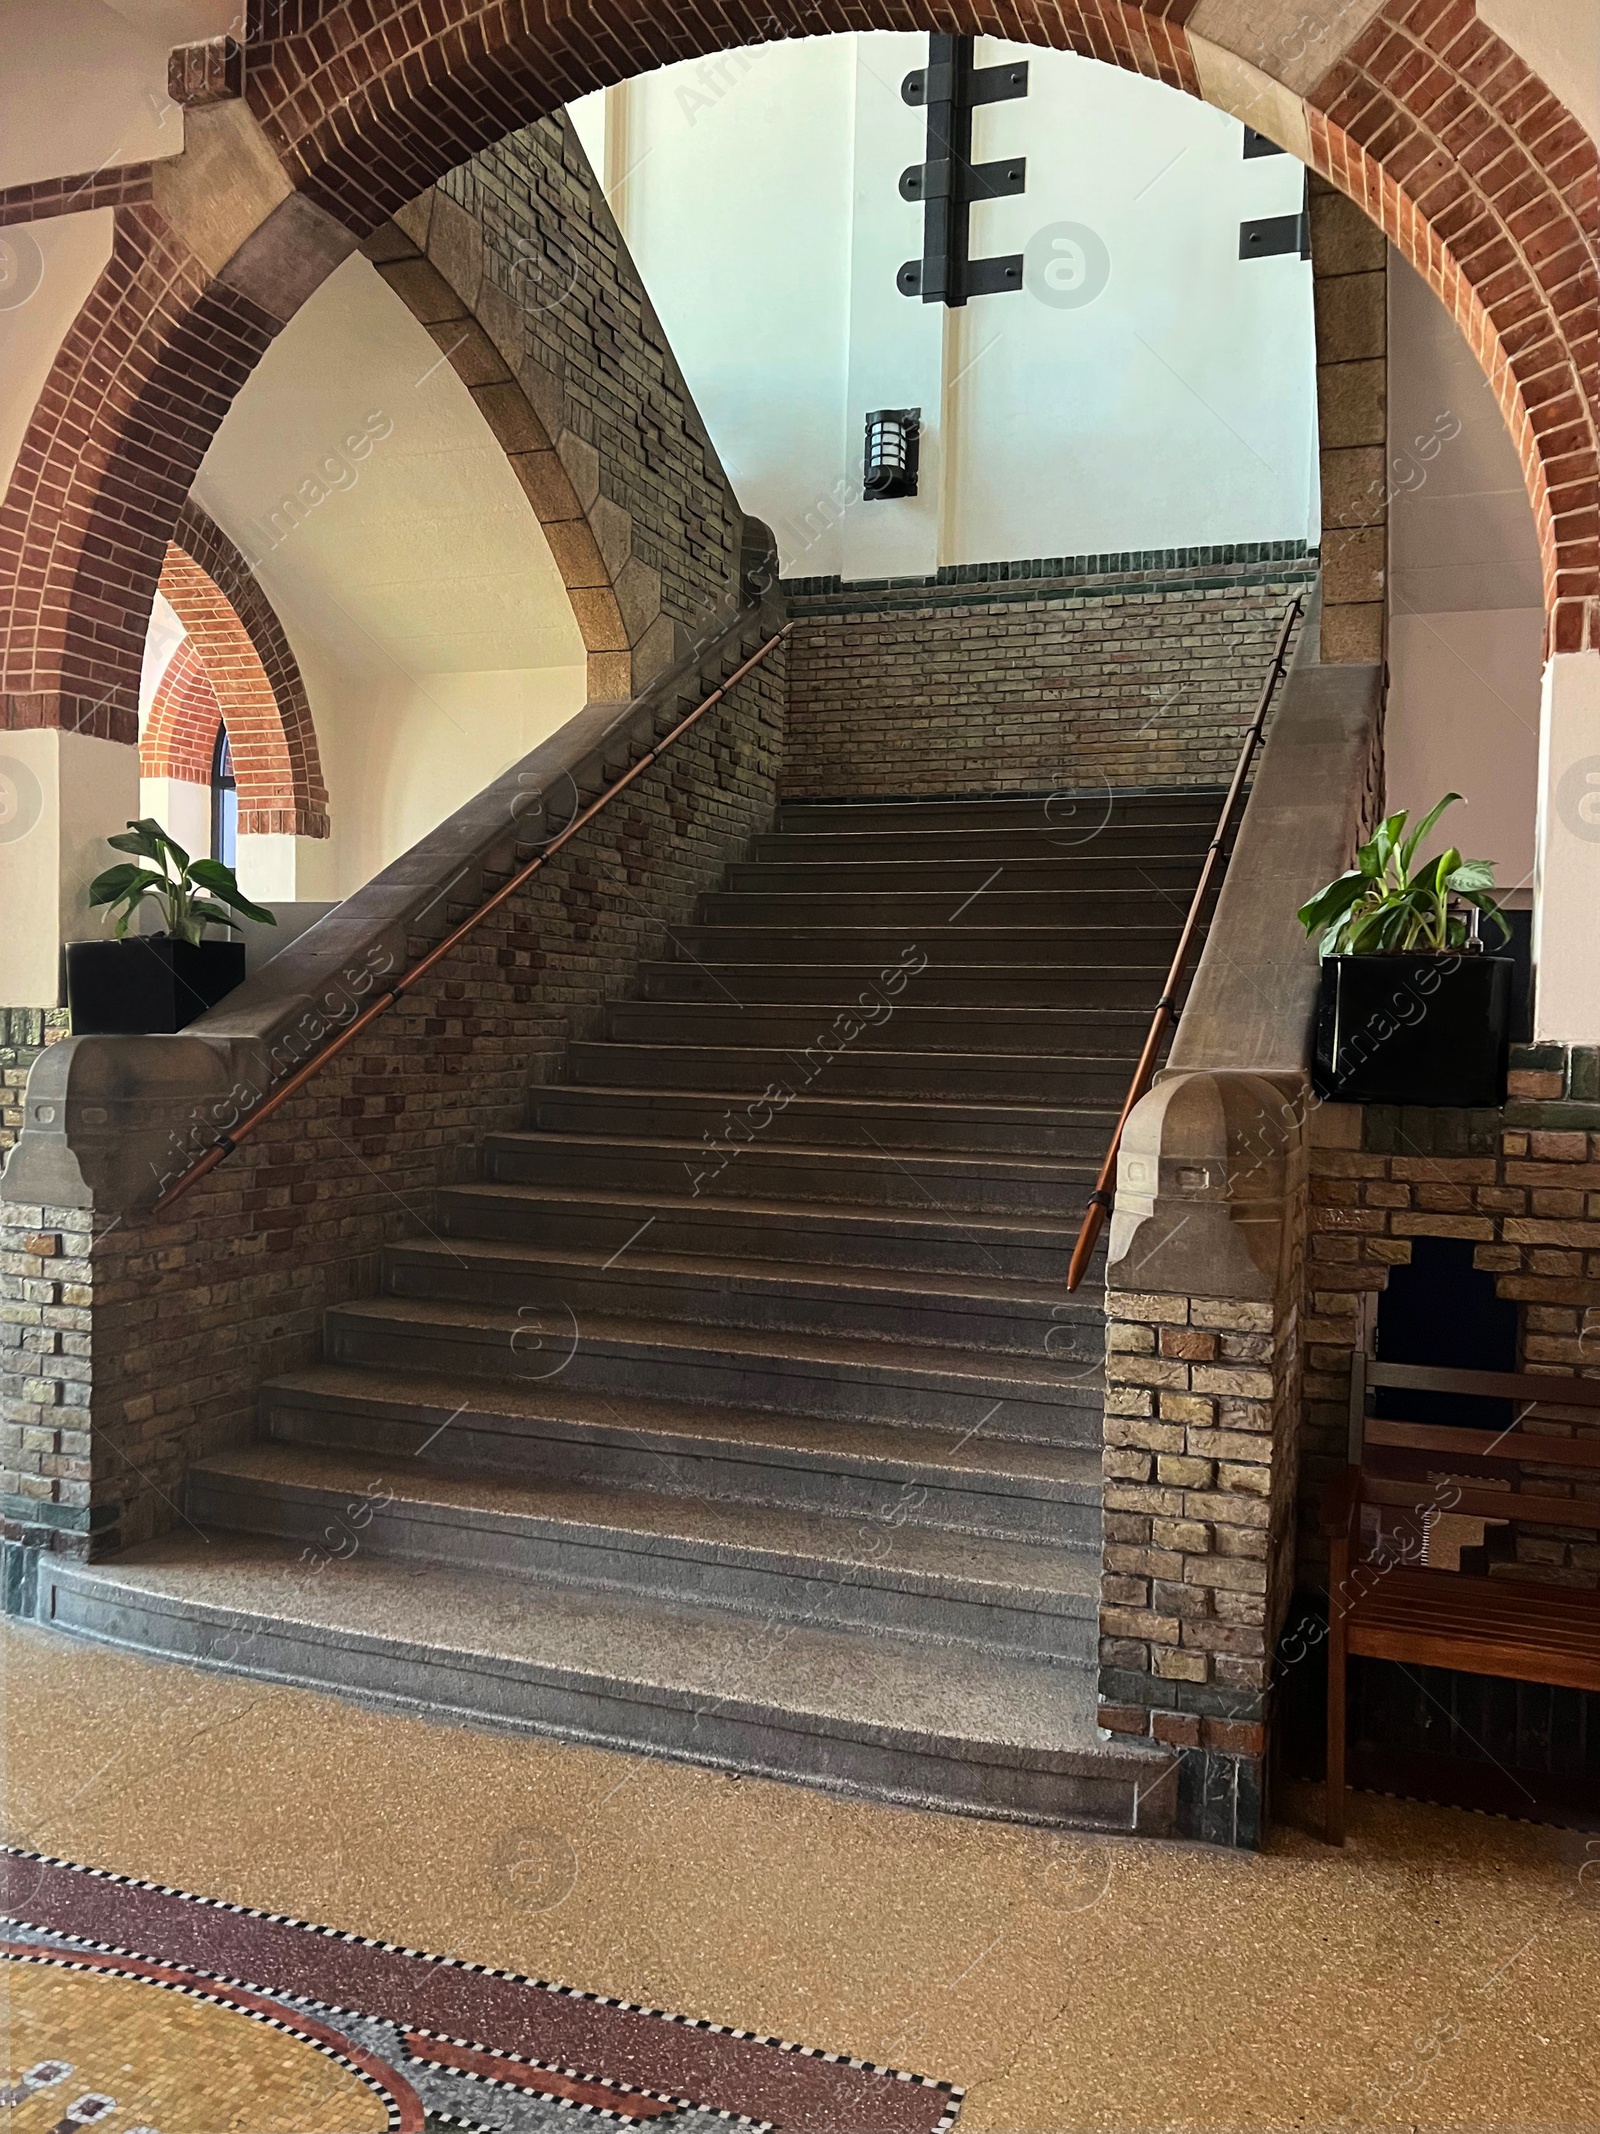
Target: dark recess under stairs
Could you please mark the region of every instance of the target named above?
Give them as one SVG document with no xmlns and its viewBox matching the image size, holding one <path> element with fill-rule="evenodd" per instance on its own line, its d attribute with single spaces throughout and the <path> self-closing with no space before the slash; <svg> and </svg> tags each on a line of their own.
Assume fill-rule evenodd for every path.
<svg viewBox="0 0 1600 2134">
<path fill-rule="evenodd" d="M 442 1195 L 438 1232 L 387 1252 L 381 1294 L 329 1312 L 324 1361 L 265 1388 L 260 1443 L 207 1461 L 189 1476 L 189 1527 L 100 1565 L 50 1564 L 47 1611 L 59 1627 L 173 1656 L 429 1711 L 975 1812 L 1115 1829 L 1170 1830 L 1177 1786 L 1165 1759 L 1096 1730 L 1104 1248 L 1076 1297 L 1063 1288 L 1076 1230 L 1216 822 L 1215 792 L 1126 793 L 1072 815 L 1034 799 L 792 804 L 606 1018 L 604 1039 L 571 1046 L 565 1083 L 534 1092 L 527 1128 L 487 1139 L 480 1180 Z"/>
</svg>

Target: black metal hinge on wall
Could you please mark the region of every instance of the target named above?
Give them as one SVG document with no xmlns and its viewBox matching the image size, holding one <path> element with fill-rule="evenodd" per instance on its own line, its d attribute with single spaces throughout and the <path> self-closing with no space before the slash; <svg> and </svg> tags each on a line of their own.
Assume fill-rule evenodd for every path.
<svg viewBox="0 0 1600 2134">
<path fill-rule="evenodd" d="M 907 75 L 901 89 L 904 102 L 927 109 L 926 160 L 902 173 L 899 190 L 904 199 L 924 204 L 923 256 L 900 267 L 896 282 L 902 294 L 953 307 L 963 306 L 971 296 L 1022 289 L 1023 254 L 972 261 L 968 255 L 971 202 L 1022 193 L 1026 183 L 1026 158 L 1017 155 L 977 165 L 971 163 L 972 115 L 975 106 L 1027 96 L 1029 67 L 1025 60 L 977 69 L 973 63 L 975 40 L 971 36 L 932 35 L 929 41 L 929 65 Z"/>
</svg>

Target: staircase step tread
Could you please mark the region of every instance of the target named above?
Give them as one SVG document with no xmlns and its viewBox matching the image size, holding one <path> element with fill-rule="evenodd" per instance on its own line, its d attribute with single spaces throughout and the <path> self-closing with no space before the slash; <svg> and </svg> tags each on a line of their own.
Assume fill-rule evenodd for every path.
<svg viewBox="0 0 1600 2134">
<path fill-rule="evenodd" d="M 986 1305 L 1055 1307 L 1070 1304 L 1060 1284 L 1035 1279 L 905 1270 L 873 1265 L 720 1258 L 715 1255 L 652 1253 L 630 1248 L 623 1272 L 634 1276 L 672 1278 L 723 1287 L 736 1283 L 763 1290 L 798 1291 L 848 1299 L 852 1296 L 886 1301 L 942 1300 Z M 609 1271 L 609 1258 L 599 1250 L 543 1248 L 514 1241 L 453 1236 L 447 1239 L 410 1239 L 387 1248 L 390 1262 L 445 1260 L 547 1273 L 554 1280 L 565 1270 L 591 1275 Z M 1084 1299 L 1081 1317 L 1098 1322 L 1101 1313 L 1097 1294 Z"/>
<path fill-rule="evenodd" d="M 57 1583 L 181 1611 L 211 1611 L 269 1634 L 278 1625 L 309 1629 L 343 1645 L 360 1644 L 424 1658 L 462 1655 L 483 1669 L 578 1685 L 604 1684 L 638 1701 L 694 1708 L 707 1700 L 782 1725 L 800 1718 L 867 1739 L 944 1739 L 958 1755 L 1051 1767 L 1058 1757 L 1077 1755 L 1090 1770 L 1147 1775 L 1165 1758 L 1099 1740 L 1092 1669 L 843 1629 L 785 1626 L 781 1638 L 761 1619 L 570 1586 L 545 1585 L 411 1560 L 358 1555 L 307 1578 L 299 1547 L 241 1534 L 216 1543 L 182 1531 L 102 1564 L 62 1566 Z"/>
<path fill-rule="evenodd" d="M 1043 922 L 951 923 L 949 935 L 963 947 L 980 947 L 988 940 L 1020 939 L 1030 947 L 1038 937 L 1071 940 L 1079 935 L 1112 936 L 1136 944 L 1151 935 L 1167 941 L 1179 928 L 1183 913 L 1175 911 L 1170 925 L 1115 925 L 1104 921 L 1079 927 L 1068 921 Z M 880 924 L 869 921 L 806 925 L 723 920 L 715 922 L 689 922 L 678 931 L 699 935 L 732 933 L 772 937 L 774 941 L 814 936 L 824 938 L 917 937 L 922 930 L 909 925 Z M 1041 892 L 1041 904 L 1049 899 Z"/>
<path fill-rule="evenodd" d="M 587 1350 L 616 1349 L 692 1352 L 768 1363 L 820 1367 L 832 1378 L 888 1372 L 898 1378 L 929 1379 L 987 1391 L 998 1385 L 1000 1398 L 1046 1399 L 1094 1383 L 1096 1374 L 1078 1365 L 1052 1371 L 1048 1359 L 1013 1351 L 970 1349 L 875 1336 L 839 1336 L 802 1329 L 763 1329 L 641 1318 L 587 1316 L 577 1334 Z M 513 1336 L 567 1340 L 567 1331 L 556 1327 L 561 1312 L 552 1309 L 550 1328 L 536 1327 L 516 1312 L 450 1299 L 411 1299 L 379 1295 L 330 1308 L 330 1320 L 341 1326 L 414 1327 L 491 1335 L 504 1339 L 509 1353 Z"/>
<path fill-rule="evenodd" d="M 450 1529 L 487 1525 L 610 1544 L 620 1549 L 750 1565 L 803 1577 L 852 1577 L 853 1582 L 934 1587 L 982 1603 L 1054 1611 L 1062 1604 L 1098 1602 L 1100 1552 L 1062 1542 L 1032 1543 L 883 1520 L 644 1490 L 509 1478 L 408 1461 L 399 1472 L 386 1467 L 377 1489 L 371 1461 L 337 1451 L 269 1443 L 207 1459 L 191 1475 L 343 1504 L 372 1498 L 438 1525 L 442 1544 Z"/>
<path fill-rule="evenodd" d="M 721 1200 L 709 1195 L 671 1194 L 619 1187 L 542 1185 L 480 1181 L 443 1188 L 443 1193 L 453 1204 L 488 1203 L 549 1204 L 587 1214 L 602 1209 L 656 1214 L 704 1211 L 709 1219 L 775 1222 L 821 1227 L 838 1224 L 879 1228 L 908 1225 L 913 1235 L 981 1237 L 989 1232 L 998 1243 L 1038 1243 L 1070 1247 L 1079 1235 L 1080 1215 L 1058 1218 L 1028 1211 L 1006 1214 L 895 1207 L 839 1200 L 789 1201 L 753 1197 Z"/>
<path fill-rule="evenodd" d="M 814 1112 L 820 1117 L 837 1113 L 852 1121 L 882 1115 L 935 1122 L 965 1119 L 1039 1125 L 1114 1124 L 1117 1114 L 1115 1105 L 1086 1103 L 1081 1105 L 1021 1103 L 998 1098 L 973 1102 L 943 1097 L 857 1097 L 798 1092 L 784 1110 Z M 636 1085 L 595 1081 L 572 1081 L 539 1085 L 533 1092 L 533 1102 L 577 1094 L 587 1099 L 610 1098 L 632 1105 L 655 1097 L 668 1104 L 714 1104 L 726 1107 L 750 1102 L 749 1092 L 685 1085 L 659 1091 L 643 1091 Z"/>
<path fill-rule="evenodd" d="M 959 1071 L 975 1071 L 991 1065 L 1020 1068 L 1133 1066 L 1137 1060 L 1137 1048 L 1125 1051 L 1019 1052 L 965 1050 L 943 1051 L 922 1046 L 888 1048 L 852 1043 L 835 1056 L 853 1061 L 872 1061 L 909 1069 L 921 1062 L 953 1066 Z M 584 1040 L 585 1049 L 663 1055 L 673 1058 L 772 1057 L 794 1063 L 795 1044 L 780 1043 L 734 1045 L 703 1042 L 689 1043 L 658 1039 L 608 1039 Z M 1141 1015 L 1138 1028 L 1144 1029 L 1150 1019 Z"/>
<path fill-rule="evenodd" d="M 953 1024 L 980 1023 L 987 1027 L 1036 1024 L 1129 1024 L 1143 1028 L 1149 1021 L 1154 1008 L 1059 1002 L 1016 1004 L 925 1002 L 903 997 L 893 1003 L 896 1019 L 926 1019 Z M 811 1017 L 858 1012 L 861 1006 L 859 999 L 843 997 L 833 1000 L 756 1002 L 749 1000 L 669 1001 L 633 999 L 611 1003 L 612 1008 L 677 1016 L 689 1013 L 743 1014 L 759 1007 L 791 1015 Z"/>
<path fill-rule="evenodd" d="M 872 1170 L 907 1169 L 903 1151 L 889 1151 L 859 1144 L 788 1141 L 707 1144 L 702 1140 L 637 1133 L 593 1133 L 564 1129 L 507 1129 L 486 1134 L 483 1145 L 490 1149 L 534 1153 L 555 1148 L 650 1155 L 670 1159 L 706 1161 L 738 1149 L 788 1162 L 830 1166 L 858 1165 Z M 1099 1166 L 1092 1158 L 1030 1158 L 1008 1153 L 931 1149 L 915 1151 L 915 1166 L 934 1172 L 945 1169 L 965 1174 L 980 1166 L 986 1178 L 1071 1183 L 1096 1174 Z"/>
<path fill-rule="evenodd" d="M 994 1439 L 979 1431 L 810 1418 L 790 1412 L 653 1399 L 563 1387 L 559 1380 L 527 1384 L 473 1380 L 469 1413 L 476 1421 L 544 1422 L 609 1441 L 648 1442 L 668 1450 L 776 1460 L 891 1481 L 920 1480 L 1079 1502 L 1098 1500 L 1101 1475 L 1100 1451 Z M 280 1401 L 350 1412 L 380 1412 L 436 1428 L 462 1412 L 462 1381 L 454 1376 L 368 1366 L 317 1364 L 278 1377 L 264 1391 Z"/>
</svg>

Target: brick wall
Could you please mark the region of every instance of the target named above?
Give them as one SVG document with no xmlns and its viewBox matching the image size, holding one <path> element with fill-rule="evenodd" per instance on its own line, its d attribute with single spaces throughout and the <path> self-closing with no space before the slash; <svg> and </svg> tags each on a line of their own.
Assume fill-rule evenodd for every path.
<svg viewBox="0 0 1600 2134">
<path fill-rule="evenodd" d="M 239 798 L 240 834 L 285 834 L 316 838 L 328 836 L 327 794 L 310 705 L 297 662 L 278 617 L 245 556 L 191 497 L 185 505 L 163 563 L 159 588 L 184 625 L 227 726 Z M 185 776 L 147 768 L 144 759 L 153 734 L 159 747 L 160 724 L 154 714 L 141 738 L 141 774 Z M 207 779 L 216 720 L 202 746 Z"/>
<path fill-rule="evenodd" d="M 221 708 L 206 669 L 190 639 L 183 640 L 172 655 L 154 695 L 149 717 L 140 739 L 140 777 L 168 779 L 207 786 L 211 780 L 218 727 L 223 723 Z"/>
<path fill-rule="evenodd" d="M 67 1034 L 67 1018 L 64 1010 L 0 1009 L 0 1164 L 21 1131 L 25 1090 L 29 1069 L 46 1045 Z"/>
<path fill-rule="evenodd" d="M 1311 1226 L 1305 1305 L 1307 1364 L 1301 1495 L 1301 1567 L 1309 1584 L 1325 1577 L 1326 1549 L 1316 1530 L 1316 1508 L 1330 1475 L 1346 1461 L 1350 1367 L 1358 1296 L 1384 1287 L 1391 1267 L 1409 1262 L 1414 1238 L 1469 1239 L 1478 1268 L 1494 1273 L 1498 1293 L 1520 1307 L 1520 1370 L 1553 1376 L 1594 1375 L 1600 1368 L 1600 1100 L 1549 1093 L 1564 1077 L 1557 1067 L 1521 1067 L 1505 1112 L 1398 1111 L 1385 1107 L 1324 1106 L 1311 1117 Z M 1600 1540 L 1592 1529 L 1545 1529 L 1514 1527 L 1515 1559 L 1493 1566 L 1501 1575 L 1600 1586 Z M 1551 1474 L 1541 1466 L 1537 1473 L 1539 1493 L 1600 1495 L 1593 1469 Z M 1549 1426 L 1553 1435 L 1600 1432 L 1592 1411 L 1575 1410 Z"/>
<path fill-rule="evenodd" d="M 1181 1756 L 1180 1826 L 1186 1835 L 1246 1846 L 1258 1842 L 1263 1824 L 1268 1673 L 1293 1581 L 1292 1539 L 1299 1395 L 1298 1331 L 1294 1312 L 1269 1303 L 1112 1290 L 1107 1295 L 1106 1418 L 1102 1459 L 1105 1533 L 1100 1642 L 1100 1724 L 1118 1734 L 1150 1738 Z"/>
<path fill-rule="evenodd" d="M 187 1196 L 170 1218 L 86 1223 L 84 1212 L 4 1204 L 3 1263 L 11 1297 L 0 1337 L 6 1421 L 0 1425 L 0 1505 L 6 1539 L 79 1551 L 131 1544 L 173 1523 L 186 1467 L 213 1449 L 249 1438 L 259 1384 L 317 1354 L 324 1308 L 375 1288 L 382 1245 L 427 1227 L 434 1188 L 468 1174 L 480 1135 L 521 1122 L 528 1083 L 551 1077 L 573 1032 L 593 1034 L 602 1001 L 623 993 L 641 959 L 664 952 L 664 935 L 772 814 L 783 722 L 782 651 L 752 674 L 439 969 Z M 193 1122 L 200 1146 L 214 1139 L 226 1116 Z"/>
<path fill-rule="evenodd" d="M 736 576 L 741 526 L 739 507 L 576 134 L 563 114 L 500 139 L 440 181 L 439 192 L 467 214 L 482 236 L 484 274 L 519 316 L 523 361 L 560 386 L 562 423 L 594 450 L 599 490 L 613 508 L 631 516 L 631 557 L 658 578 L 661 612 L 693 632 Z"/>
<path fill-rule="evenodd" d="M 1316 574 L 1302 547 L 1285 543 L 1258 550 L 1189 551 L 953 569 L 930 587 L 792 589 L 791 714 L 782 783 L 786 797 L 1028 790 L 1095 785 L 1226 783 L 1257 699 L 1286 603 Z"/>
</svg>

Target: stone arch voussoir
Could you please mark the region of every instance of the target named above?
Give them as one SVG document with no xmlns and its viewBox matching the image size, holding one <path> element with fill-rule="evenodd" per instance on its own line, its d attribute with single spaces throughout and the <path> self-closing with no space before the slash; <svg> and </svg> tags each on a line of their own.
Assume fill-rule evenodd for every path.
<svg viewBox="0 0 1600 2134">
<path fill-rule="evenodd" d="M 505 302 L 486 301 L 482 239 L 470 216 L 453 200 L 431 187 L 368 236 L 362 247 L 388 285 L 429 333 L 464 384 L 506 457 L 545 535 L 585 646 L 589 700 L 627 700 L 669 663 L 674 649 L 672 626 L 662 617 L 660 578 L 632 556 L 632 517 L 601 490 L 599 456 L 565 420 L 560 379 L 531 365 L 515 342 L 515 316 Z"/>
</svg>

